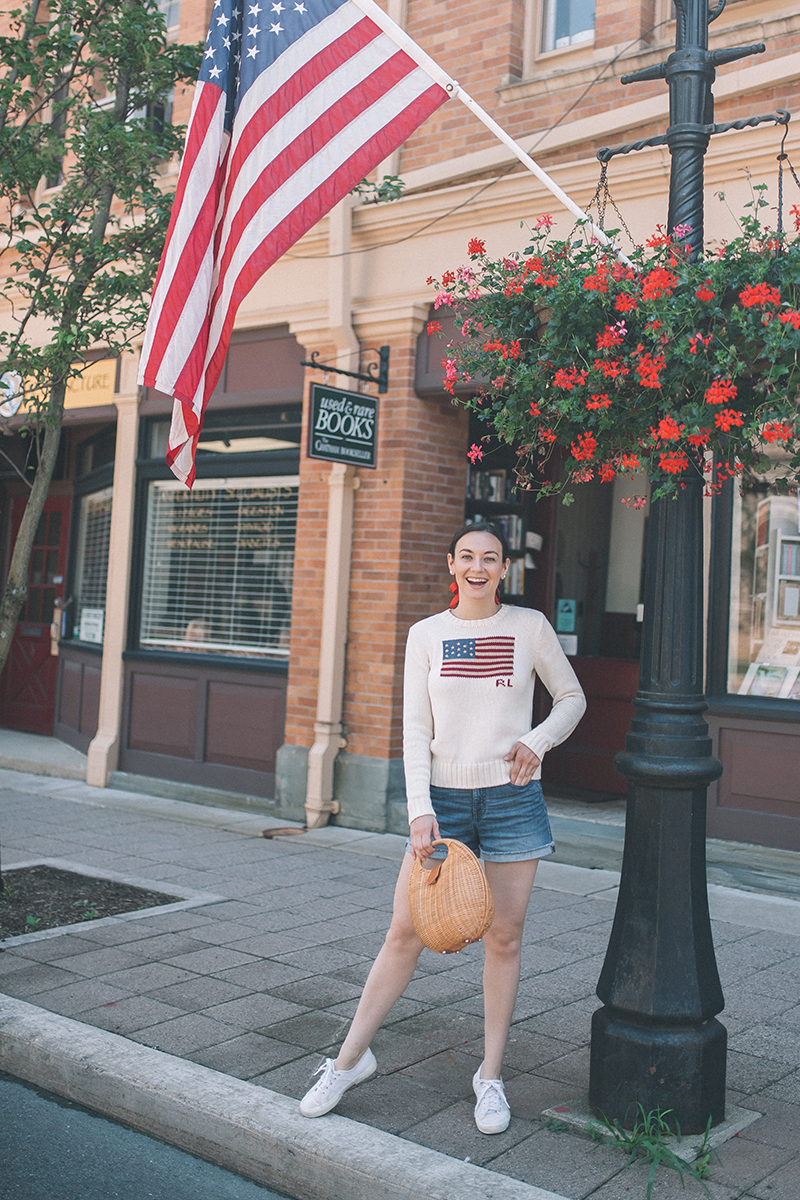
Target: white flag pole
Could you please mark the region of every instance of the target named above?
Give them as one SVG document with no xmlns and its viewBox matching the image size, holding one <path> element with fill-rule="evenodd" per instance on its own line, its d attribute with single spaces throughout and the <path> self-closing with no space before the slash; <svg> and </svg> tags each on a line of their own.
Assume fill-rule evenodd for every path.
<svg viewBox="0 0 800 1200">
<path fill-rule="evenodd" d="M 350 0 L 353 4 L 369 17 L 404 51 L 454 98 L 459 99 L 577 219 L 589 229 L 596 240 L 610 249 L 628 266 L 632 266 L 629 260 L 611 240 L 564 191 L 464 89 L 454 80 L 428 55 L 372 0 Z"/>
</svg>

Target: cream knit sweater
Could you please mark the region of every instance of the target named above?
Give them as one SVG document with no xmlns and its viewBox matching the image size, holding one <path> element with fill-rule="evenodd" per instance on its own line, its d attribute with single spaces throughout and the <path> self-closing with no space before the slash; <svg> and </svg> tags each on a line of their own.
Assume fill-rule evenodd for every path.
<svg viewBox="0 0 800 1200">
<path fill-rule="evenodd" d="M 430 785 L 469 789 L 495 786 L 510 782 L 509 764 L 503 760 L 515 742 L 521 741 L 541 759 L 548 750 L 567 739 L 586 708 L 584 694 L 550 623 L 539 611 L 503 605 L 490 618 L 463 621 L 448 610 L 414 624 L 408 634 L 404 680 L 404 762 L 409 820 L 434 812 L 430 797 Z M 543 722 L 531 730 L 533 691 L 537 672 L 553 699 L 552 711 Z"/>
</svg>

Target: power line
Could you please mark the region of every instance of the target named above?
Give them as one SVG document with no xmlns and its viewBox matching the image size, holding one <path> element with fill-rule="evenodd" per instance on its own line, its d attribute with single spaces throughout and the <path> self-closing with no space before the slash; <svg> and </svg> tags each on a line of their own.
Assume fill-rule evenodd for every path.
<svg viewBox="0 0 800 1200">
<path fill-rule="evenodd" d="M 513 162 L 499 174 L 479 187 L 474 193 L 445 212 L 433 218 L 411 233 L 398 238 L 368 246 L 335 253 L 301 255 L 287 252 L 283 257 L 298 260 L 320 260 L 351 256 L 402 244 L 419 236 L 435 225 L 473 203 L 489 189 L 499 183 L 519 165 Z M 644 33 L 621 48 L 614 57 L 604 64 L 578 97 L 559 117 L 555 122 L 540 133 L 537 139 L 527 153 L 532 156 L 545 138 L 562 123 L 583 101 L 593 87 L 600 82 L 605 72 L 616 64 L 619 59 L 639 42 L 644 41 L 669 21 L 665 20 L 653 26 Z"/>
</svg>

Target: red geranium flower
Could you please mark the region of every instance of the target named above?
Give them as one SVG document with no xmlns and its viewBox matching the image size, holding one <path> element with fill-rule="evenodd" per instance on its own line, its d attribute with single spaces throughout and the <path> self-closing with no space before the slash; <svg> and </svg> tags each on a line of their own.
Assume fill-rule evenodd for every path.
<svg viewBox="0 0 800 1200">
<path fill-rule="evenodd" d="M 556 436 L 552 430 L 553 429 L 546 429 L 540 425 L 539 432 L 539 436 L 540 440 L 550 443 L 555 442 Z"/>
<path fill-rule="evenodd" d="M 586 409 L 593 410 L 610 407 L 612 402 L 608 394 L 592 394 L 590 399 L 586 400 Z"/>
<path fill-rule="evenodd" d="M 593 434 L 586 432 L 578 436 L 577 442 L 571 442 L 570 449 L 573 457 L 577 460 L 588 460 L 593 458 L 597 442 Z"/>
<path fill-rule="evenodd" d="M 678 276 L 662 267 L 656 267 L 645 276 L 642 282 L 642 296 L 646 300 L 672 295 L 679 281 Z"/>
<path fill-rule="evenodd" d="M 624 312 L 635 310 L 637 306 L 637 302 L 636 298 L 626 293 L 622 293 L 615 299 L 615 307 L 617 311 Z"/>
<path fill-rule="evenodd" d="M 646 353 L 642 353 L 636 365 L 636 369 L 643 387 L 654 388 L 661 388 L 659 373 L 665 366 L 665 356 L 654 357 Z"/>
<path fill-rule="evenodd" d="M 718 404 L 727 403 L 733 401 L 737 394 L 737 388 L 731 379 L 715 379 L 705 393 L 705 401 L 709 404 Z"/>
<path fill-rule="evenodd" d="M 599 476 L 602 482 L 609 482 L 616 476 L 616 469 L 609 463 L 603 463 L 599 469 Z"/>
<path fill-rule="evenodd" d="M 741 426 L 744 424 L 742 412 L 728 408 L 725 408 L 715 414 L 715 423 L 720 430 L 727 432 L 734 426 Z"/>
<path fill-rule="evenodd" d="M 669 415 L 660 420 L 657 432 L 657 436 L 666 441 L 677 441 L 685 427 L 683 424 L 679 425 L 673 416 Z"/>
<path fill-rule="evenodd" d="M 791 438 L 794 431 L 792 426 L 785 423 L 774 422 L 765 425 L 762 429 L 761 434 L 762 438 L 769 443 L 774 442 L 778 440 L 787 441 Z"/>
<path fill-rule="evenodd" d="M 483 255 L 486 251 L 485 242 L 481 239 L 474 237 L 468 242 L 468 254 L 476 256 Z"/>
<path fill-rule="evenodd" d="M 634 454 L 621 454 L 619 466 L 621 470 L 625 471 L 638 469 L 641 465 L 638 455 Z"/>
<path fill-rule="evenodd" d="M 758 284 L 746 287 L 739 293 L 739 299 L 744 307 L 763 306 L 768 304 L 775 305 L 780 302 L 780 290 L 763 282 Z"/>
<path fill-rule="evenodd" d="M 696 297 L 702 301 L 709 301 L 715 297 L 716 293 L 711 288 L 711 280 L 707 279 L 696 292 Z"/>
<path fill-rule="evenodd" d="M 593 365 L 594 370 L 602 373 L 605 378 L 613 379 L 621 375 L 625 375 L 629 373 L 629 368 L 624 363 L 622 359 L 606 360 L 600 359 L 596 359 Z"/>
<path fill-rule="evenodd" d="M 607 267 L 600 265 L 595 273 L 586 276 L 583 282 L 583 288 L 586 290 L 595 290 L 605 294 L 608 289 L 608 280 L 609 272 Z"/>
<path fill-rule="evenodd" d="M 663 471 L 672 474 L 677 474 L 685 470 L 689 464 L 688 456 L 682 451 L 670 451 L 669 453 L 660 453 L 660 466 Z"/>
<path fill-rule="evenodd" d="M 696 447 L 701 447 L 707 444 L 712 432 L 711 428 L 701 427 L 697 432 L 687 435 L 687 441 L 692 445 Z"/>
<path fill-rule="evenodd" d="M 579 371 L 575 368 L 566 369 L 560 368 L 556 371 L 553 382 L 556 386 L 566 390 L 570 390 L 585 383 L 588 374 L 587 370 Z"/>
<path fill-rule="evenodd" d="M 781 314 L 779 318 L 781 322 L 785 324 L 788 323 L 792 325 L 792 327 L 796 329 L 800 328 L 800 312 L 791 310 Z"/>
<path fill-rule="evenodd" d="M 442 328 L 441 324 L 437 321 L 430 321 L 427 325 L 427 334 L 431 336 L 442 332 Z"/>
</svg>

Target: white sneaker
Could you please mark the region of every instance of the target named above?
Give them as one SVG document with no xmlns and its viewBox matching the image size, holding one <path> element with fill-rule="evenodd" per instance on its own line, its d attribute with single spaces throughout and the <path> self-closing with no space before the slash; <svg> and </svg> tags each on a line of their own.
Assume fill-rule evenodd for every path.
<svg viewBox="0 0 800 1200">
<path fill-rule="evenodd" d="M 473 1089 L 477 1098 L 474 1113 L 475 1122 L 479 1131 L 485 1134 L 496 1134 L 504 1132 L 508 1127 L 511 1117 L 510 1108 L 505 1095 L 502 1079 L 485 1080 L 481 1078 L 482 1064 L 473 1077 Z"/>
<path fill-rule="evenodd" d="M 322 1062 L 315 1073 L 322 1076 L 304 1096 L 300 1104 L 300 1111 L 303 1116 L 311 1118 L 322 1116 L 334 1108 L 348 1089 L 372 1076 L 377 1068 L 376 1059 L 369 1047 L 351 1070 L 340 1071 L 335 1068 L 333 1059 L 329 1058 Z"/>
</svg>

